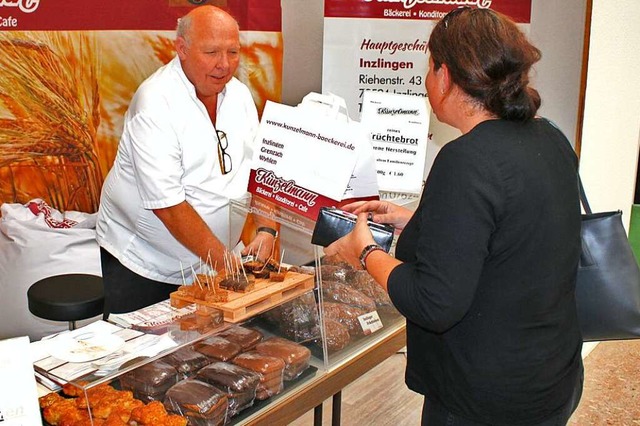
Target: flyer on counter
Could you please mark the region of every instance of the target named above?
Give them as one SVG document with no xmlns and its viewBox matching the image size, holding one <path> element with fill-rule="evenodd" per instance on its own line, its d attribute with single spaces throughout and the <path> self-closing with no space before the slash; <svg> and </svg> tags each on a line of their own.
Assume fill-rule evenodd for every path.
<svg viewBox="0 0 640 426">
<path fill-rule="evenodd" d="M 380 191 L 390 191 L 411 193 L 416 194 L 421 192 L 423 175 L 427 154 L 427 150 L 430 108 L 425 98 L 420 97 L 373 91 L 366 91 L 364 96 L 361 119 L 362 125 L 367 128 L 374 152 L 379 187 Z"/>
</svg>

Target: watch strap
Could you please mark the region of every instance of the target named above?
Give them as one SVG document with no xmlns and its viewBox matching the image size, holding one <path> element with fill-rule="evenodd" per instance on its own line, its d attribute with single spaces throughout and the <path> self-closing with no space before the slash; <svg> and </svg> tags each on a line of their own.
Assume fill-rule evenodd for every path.
<svg viewBox="0 0 640 426">
<path fill-rule="evenodd" d="M 275 229 L 268 227 L 258 227 L 255 233 L 264 232 L 271 234 L 275 239 L 277 237 L 278 233 Z"/>
</svg>

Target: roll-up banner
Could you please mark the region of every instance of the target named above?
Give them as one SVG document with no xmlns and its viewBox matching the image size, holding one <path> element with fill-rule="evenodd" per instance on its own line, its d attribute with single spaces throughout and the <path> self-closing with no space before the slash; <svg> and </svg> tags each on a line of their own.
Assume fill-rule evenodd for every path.
<svg viewBox="0 0 640 426">
<path fill-rule="evenodd" d="M 323 93 L 333 93 L 344 98 L 352 119 L 359 120 L 366 91 L 373 91 L 419 97 L 426 99 L 425 78 L 428 66 L 427 48 L 429 36 L 436 22 L 454 8 L 465 6 L 491 9 L 509 16 L 517 22 L 523 31 L 528 32 L 531 15 L 531 0 L 325 0 L 322 88 Z M 439 148 L 451 137 L 439 135 L 446 132 L 432 115 L 424 174 L 424 180 Z"/>
<path fill-rule="evenodd" d="M 102 182 L 115 157 L 125 111 L 138 85 L 158 68 L 171 60 L 175 54 L 173 43 L 177 19 L 199 5 L 210 4 L 226 9 L 238 20 L 241 31 L 241 61 L 236 76 L 249 86 L 260 114 L 268 100 L 279 102 L 281 98 L 283 49 L 280 0 L 119 0 L 97 1 L 75 0 L 0 0 L 0 202 L 23 203 L 38 197 L 60 211 L 75 210 L 92 213 L 97 210 Z"/>
</svg>

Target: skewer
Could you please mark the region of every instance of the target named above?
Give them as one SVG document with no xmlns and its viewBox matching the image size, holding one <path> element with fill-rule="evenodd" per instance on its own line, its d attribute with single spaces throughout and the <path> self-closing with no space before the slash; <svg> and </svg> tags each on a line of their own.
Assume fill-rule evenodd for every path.
<svg viewBox="0 0 640 426">
<path fill-rule="evenodd" d="M 181 272 L 183 283 L 183 285 L 186 285 L 186 281 L 184 273 L 183 265 L 182 265 L 181 261 L 179 262 L 180 266 Z"/>
<path fill-rule="evenodd" d="M 280 261 L 278 267 L 278 273 L 280 273 L 281 267 L 283 261 L 285 249 L 283 249 L 281 254 Z"/>
<path fill-rule="evenodd" d="M 242 263 L 240 261 L 240 266 L 242 270 L 242 272 L 246 281 L 248 281 L 248 280 L 245 269 Z"/>
<path fill-rule="evenodd" d="M 259 257 L 261 249 L 261 246 L 263 241 L 261 240 L 258 247 L 256 255 L 256 260 L 259 261 Z"/>
<path fill-rule="evenodd" d="M 273 257 L 273 254 L 275 250 L 275 246 L 276 240 L 274 239 L 272 243 L 272 247 L 270 255 L 270 257 Z"/>
<path fill-rule="evenodd" d="M 262 273 L 268 264 L 269 262 L 272 258 L 272 256 L 269 256 L 269 257 L 264 263 L 262 267 L 259 272 Z"/>
<path fill-rule="evenodd" d="M 195 280 L 194 282 L 196 282 L 200 288 L 201 289 L 203 289 L 202 285 L 199 280 L 197 275 L 193 267 L 193 265 L 191 265 L 191 270 Z"/>
<path fill-rule="evenodd" d="M 217 259 L 214 264 L 214 267 L 213 271 L 210 272 L 212 280 L 213 286 L 213 290 L 215 294 L 216 288 L 216 284 L 215 280 L 214 271 L 218 272 L 217 271 Z"/>
<path fill-rule="evenodd" d="M 239 263 L 241 263 L 239 259 L 237 257 L 233 256 L 234 268 L 234 279 L 237 281 L 239 281 L 240 277 L 240 270 Z M 237 274 L 237 278 L 236 276 Z"/>
<path fill-rule="evenodd" d="M 225 272 L 225 276 L 228 275 L 231 269 L 230 270 L 230 265 L 229 261 L 228 254 L 226 251 L 223 255 L 224 266 Z"/>
</svg>

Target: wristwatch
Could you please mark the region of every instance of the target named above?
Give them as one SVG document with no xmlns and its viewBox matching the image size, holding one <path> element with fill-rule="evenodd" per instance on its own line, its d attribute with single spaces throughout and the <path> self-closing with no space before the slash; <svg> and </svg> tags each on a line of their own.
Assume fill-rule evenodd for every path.
<svg viewBox="0 0 640 426">
<path fill-rule="evenodd" d="M 271 234 L 274 238 L 277 238 L 278 234 L 278 233 L 275 229 L 268 227 L 258 227 L 255 233 L 264 232 Z"/>
<path fill-rule="evenodd" d="M 365 247 L 362 251 L 359 257 L 359 260 L 363 268 L 366 269 L 366 259 L 368 255 L 375 251 L 379 250 L 384 251 L 384 250 L 380 245 L 376 244 L 370 244 Z"/>
</svg>

